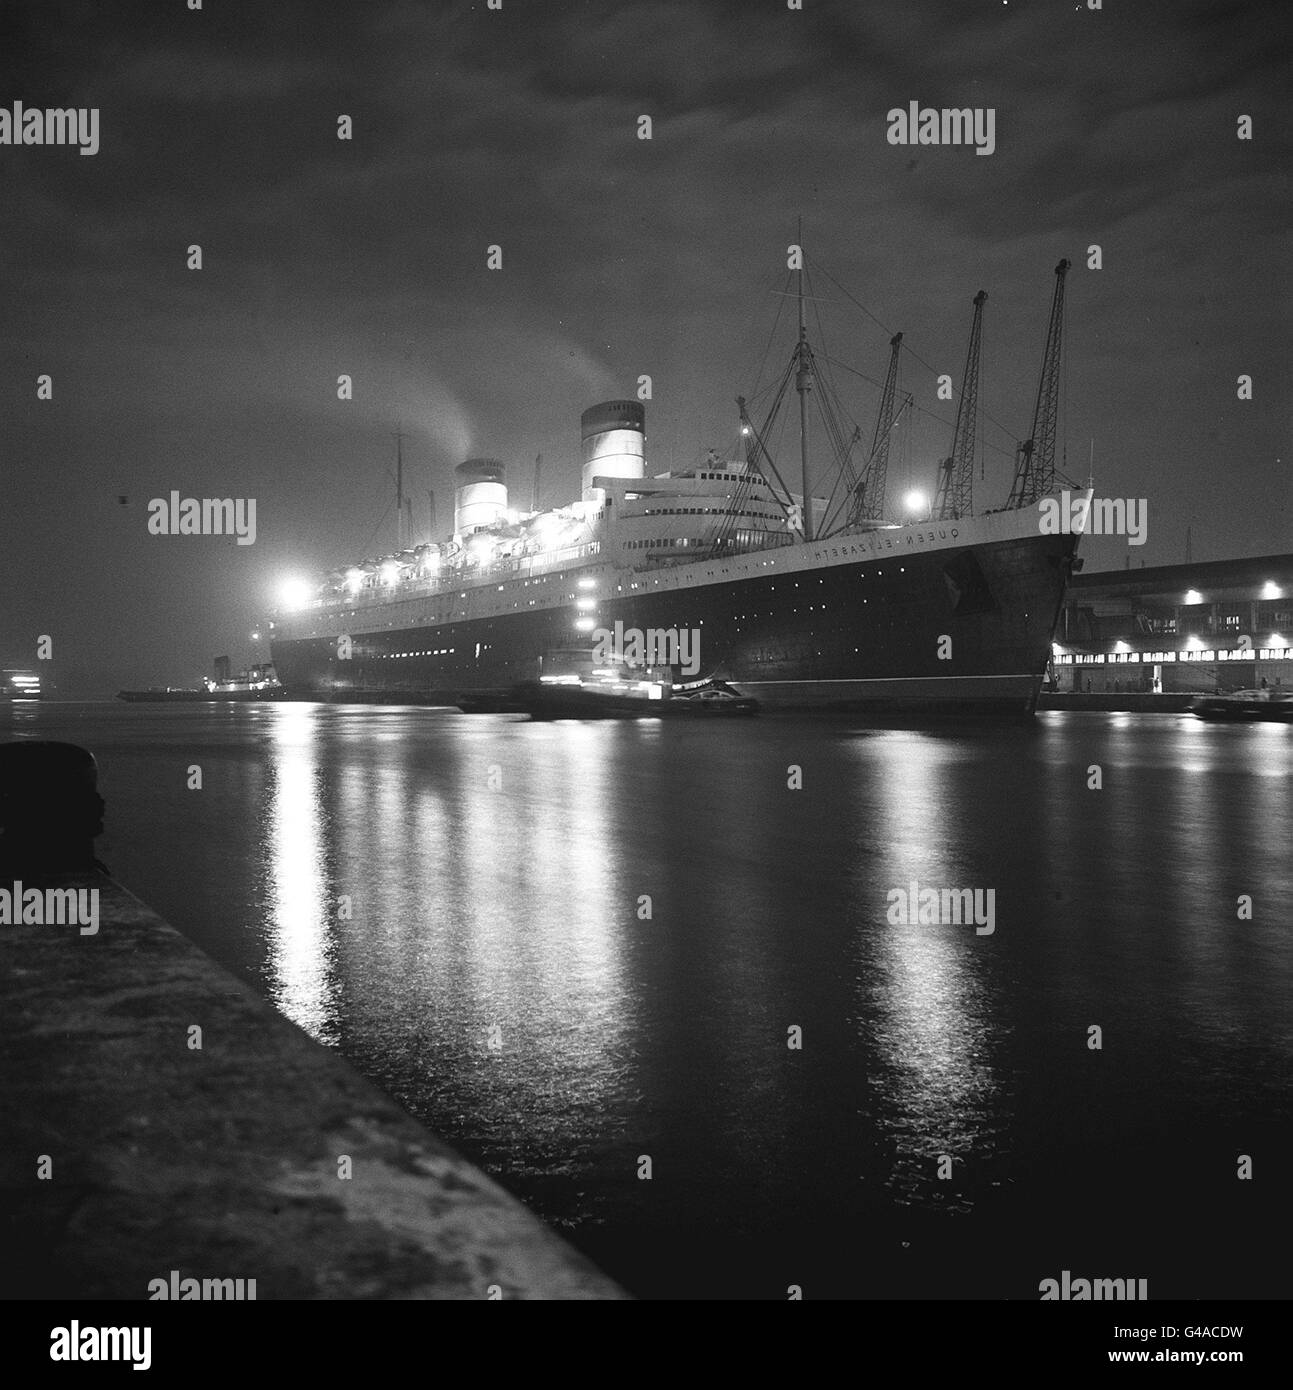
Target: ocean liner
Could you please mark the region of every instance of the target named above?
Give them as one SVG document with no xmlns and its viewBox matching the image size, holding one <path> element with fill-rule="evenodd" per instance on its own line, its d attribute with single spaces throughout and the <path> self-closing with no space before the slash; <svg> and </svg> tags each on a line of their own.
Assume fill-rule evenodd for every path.
<svg viewBox="0 0 1293 1390">
<path fill-rule="evenodd" d="M 1069 262 L 1059 263 L 1031 437 L 1018 445 L 1011 496 L 1003 507 L 975 515 L 972 503 L 983 292 L 977 296 L 950 457 L 941 462 L 936 495 L 919 520 L 889 521 L 885 497 L 890 438 L 911 398 L 896 388 L 902 335 L 895 335 L 870 451 L 861 457 L 859 428 L 849 438 L 831 422 L 822 437 L 832 448 L 835 482 L 824 497 L 809 484 L 809 401 L 830 394 L 806 331 L 803 271 L 798 274 L 799 338 L 758 422 L 740 397 L 738 457 L 711 456 L 699 466 L 648 476 L 645 405 L 637 400 L 609 400 L 582 412 L 582 496 L 558 509 L 519 511 L 510 506 L 504 465 L 496 459 L 470 459 L 457 467 L 452 533 L 438 541 L 408 546 L 402 480 L 397 482 L 398 550 L 330 573 L 274 615 L 269 627 L 274 665 L 289 698 L 339 701 L 396 700 L 455 703 L 465 694 L 535 680 L 554 654 L 583 646 L 613 661 L 628 634 L 668 661 L 687 651 L 691 664 L 677 678 L 720 680 L 768 708 L 799 706 L 895 713 L 1032 713 L 1036 703 L 1079 536 L 1043 533 L 1037 503 L 1053 490 L 1064 278 Z M 774 419 L 798 395 L 799 489 L 789 488 L 770 450 Z"/>
</svg>

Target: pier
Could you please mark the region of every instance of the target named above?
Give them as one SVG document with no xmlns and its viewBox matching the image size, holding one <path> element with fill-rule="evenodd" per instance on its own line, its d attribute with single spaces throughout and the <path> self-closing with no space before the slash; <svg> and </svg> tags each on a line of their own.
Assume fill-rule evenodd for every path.
<svg viewBox="0 0 1293 1390">
<path fill-rule="evenodd" d="M 54 885 L 96 895 L 97 931 L 88 933 L 77 921 L 5 923 L 0 968 L 0 1041 L 4 1095 L 0 1168 L 7 1235 L 5 1297 L 147 1299 L 166 1289 L 234 1287 L 258 1299 L 623 1299 L 627 1295 L 491 1180 L 363 1078 L 338 1054 L 314 1041 L 86 858 L 97 821 L 92 758 L 70 744 L 0 744 L 0 882 L 7 896 Z"/>
</svg>

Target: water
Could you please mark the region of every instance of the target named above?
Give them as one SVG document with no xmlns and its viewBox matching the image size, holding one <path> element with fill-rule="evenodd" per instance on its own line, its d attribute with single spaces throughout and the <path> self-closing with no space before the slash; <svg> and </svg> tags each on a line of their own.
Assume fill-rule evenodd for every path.
<svg viewBox="0 0 1293 1390">
<path fill-rule="evenodd" d="M 1041 1279 L 1061 1276 L 1148 1278 L 1150 1298 L 1288 1297 L 1283 1248 L 1293 1066 L 1293 726 L 1209 726 L 1184 716 L 1045 714 L 1026 724 L 886 731 L 826 718 L 723 722 L 545 723 L 443 710 L 285 705 L 49 705 L 0 707 L 0 734 L 74 739 L 96 752 L 109 813 L 99 854 L 122 881 L 323 1043 L 336 1048 L 642 1296 L 677 1297 L 880 1297 L 1037 1297 Z M 995 891 L 995 927 L 889 924 L 889 890 L 911 884 Z M 1253 1181 L 1236 1179 L 1241 1154 L 1253 1158 Z"/>
</svg>

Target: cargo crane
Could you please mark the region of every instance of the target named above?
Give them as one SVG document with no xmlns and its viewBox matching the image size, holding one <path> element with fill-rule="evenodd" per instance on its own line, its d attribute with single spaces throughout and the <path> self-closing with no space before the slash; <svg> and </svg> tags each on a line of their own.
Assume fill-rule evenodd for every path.
<svg viewBox="0 0 1293 1390">
<path fill-rule="evenodd" d="M 953 520 L 972 515 L 972 490 L 977 418 L 983 304 L 988 296 L 980 289 L 973 302 L 974 312 L 950 456 L 943 460 L 934 516 L 941 520 Z"/>
<path fill-rule="evenodd" d="M 899 360 L 903 335 L 901 331 L 890 340 L 891 354 L 882 394 L 870 456 L 855 491 L 849 525 L 855 525 L 864 521 L 882 521 L 884 517 L 885 496 L 890 443 L 895 422 L 895 402 Z"/>
<path fill-rule="evenodd" d="M 1053 490 L 1055 478 L 1055 457 L 1065 276 L 1072 264 L 1064 258 L 1055 268 L 1056 281 L 1031 436 L 1017 446 L 1015 475 L 1005 509 L 1015 509 L 1034 504 Z"/>
</svg>

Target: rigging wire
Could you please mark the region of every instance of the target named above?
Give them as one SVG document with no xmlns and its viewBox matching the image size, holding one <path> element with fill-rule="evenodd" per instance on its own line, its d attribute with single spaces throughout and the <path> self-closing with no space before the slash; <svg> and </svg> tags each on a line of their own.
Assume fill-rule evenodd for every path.
<svg viewBox="0 0 1293 1390">
<path fill-rule="evenodd" d="M 954 428 L 954 421 L 950 422 L 938 413 L 927 408 L 916 404 L 913 399 L 909 408 L 913 411 L 917 411 L 946 428 L 950 427 Z M 990 449 L 1013 461 L 1015 451 L 1005 449 L 1000 446 L 984 440 L 982 445 L 986 449 Z M 872 380 L 849 365 L 836 359 L 831 359 L 833 364 L 868 381 Z"/>
<path fill-rule="evenodd" d="M 379 520 L 374 526 L 362 553 L 366 556 L 373 551 L 373 547 L 378 533 L 386 523 L 392 511 L 393 503 L 389 500 Z"/>
<path fill-rule="evenodd" d="M 822 271 L 849 301 L 869 318 L 887 334 L 892 335 L 887 327 L 859 301 L 822 265 Z M 1001 430 L 1013 442 L 1017 441 L 1017 434 L 980 407 L 979 414 Z M 917 353 L 904 338 L 903 349 L 937 378 L 939 374 L 936 369 Z"/>
<path fill-rule="evenodd" d="M 776 338 L 781 316 L 785 306 L 784 286 L 789 286 L 793 272 L 787 271 L 783 286 L 783 293 L 778 299 L 777 311 L 766 343 L 761 357 L 757 373 L 753 377 L 755 388 L 751 395 L 751 399 L 757 398 L 761 393 L 761 389 L 758 384 L 763 378 L 769 356 Z"/>
</svg>

